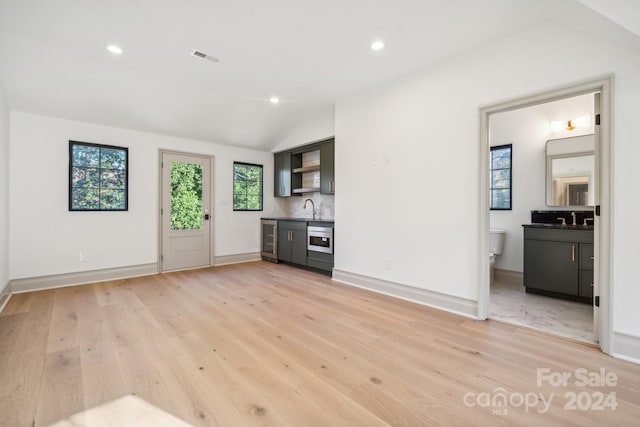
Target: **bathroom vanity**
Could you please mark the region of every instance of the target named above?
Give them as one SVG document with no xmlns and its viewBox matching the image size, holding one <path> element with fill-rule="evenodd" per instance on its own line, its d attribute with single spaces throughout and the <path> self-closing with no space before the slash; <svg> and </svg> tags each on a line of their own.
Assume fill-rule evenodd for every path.
<svg viewBox="0 0 640 427">
<path fill-rule="evenodd" d="M 530 224 L 524 226 L 524 284 L 527 293 L 534 293 L 588 303 L 592 303 L 593 293 L 593 226 L 550 224 Z"/>
</svg>

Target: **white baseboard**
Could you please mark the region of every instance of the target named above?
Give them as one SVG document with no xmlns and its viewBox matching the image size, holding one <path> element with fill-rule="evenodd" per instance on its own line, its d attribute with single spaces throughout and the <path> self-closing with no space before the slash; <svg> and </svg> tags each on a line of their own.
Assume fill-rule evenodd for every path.
<svg viewBox="0 0 640 427">
<path fill-rule="evenodd" d="M 6 283 L 3 290 L 1 291 L 0 296 L 0 313 L 3 311 L 9 300 L 11 296 L 11 288 L 9 283 Z"/>
<path fill-rule="evenodd" d="M 398 283 L 375 278 L 345 271 L 340 270 L 333 268 L 332 280 L 345 284 L 369 290 L 401 299 L 406 300 L 420 304 L 467 317 L 477 319 L 477 301 L 475 301 L 428 290 L 409 286 Z"/>
<path fill-rule="evenodd" d="M 252 253 L 245 253 L 228 255 L 220 256 L 216 256 L 214 262 L 214 266 L 217 266 L 233 264 L 257 261 L 261 260 L 261 252 L 254 252 Z"/>
<path fill-rule="evenodd" d="M 613 332 L 613 350 L 612 354 L 614 357 L 640 364 L 640 337 L 633 335 L 617 332 Z"/>
<path fill-rule="evenodd" d="M 80 272 L 68 273 L 10 280 L 10 289 L 12 293 L 20 293 L 41 290 L 64 287 L 97 282 L 135 277 L 156 274 L 158 273 L 158 264 L 156 263 L 111 268 Z"/>
</svg>

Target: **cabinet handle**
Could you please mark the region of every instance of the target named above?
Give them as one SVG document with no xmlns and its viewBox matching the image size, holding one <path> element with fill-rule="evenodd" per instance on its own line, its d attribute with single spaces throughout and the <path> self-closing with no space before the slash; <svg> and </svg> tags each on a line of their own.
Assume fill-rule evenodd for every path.
<svg viewBox="0 0 640 427">
<path fill-rule="evenodd" d="M 335 182 L 336 181 L 332 180 L 330 182 L 330 192 L 335 192 L 334 186 Z"/>
<path fill-rule="evenodd" d="M 592 283 L 589 285 L 592 287 L 594 287 L 594 284 Z"/>
<path fill-rule="evenodd" d="M 575 245 L 572 245 L 572 262 L 575 262 Z"/>
<path fill-rule="evenodd" d="M 594 256 L 592 256 L 591 255 L 590 260 L 594 260 Z"/>
</svg>

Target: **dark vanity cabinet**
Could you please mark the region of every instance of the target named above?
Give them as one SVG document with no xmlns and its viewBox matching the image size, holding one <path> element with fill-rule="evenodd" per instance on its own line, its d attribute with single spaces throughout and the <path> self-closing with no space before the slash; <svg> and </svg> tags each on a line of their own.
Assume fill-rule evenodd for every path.
<svg viewBox="0 0 640 427">
<path fill-rule="evenodd" d="M 527 292 L 541 294 L 590 303 L 593 296 L 593 231 L 574 228 L 550 228 L 531 226 L 524 226 L 524 284 Z"/>
<path fill-rule="evenodd" d="M 581 243 L 580 246 L 579 273 L 579 296 L 589 298 L 590 301 L 593 296 L 594 284 L 593 264 L 594 260 L 594 248 L 593 244 Z"/>
<path fill-rule="evenodd" d="M 284 261 L 302 265 L 306 265 L 307 259 L 307 223 L 299 221 L 285 221 L 279 220 L 277 228 L 277 259 Z"/>
</svg>

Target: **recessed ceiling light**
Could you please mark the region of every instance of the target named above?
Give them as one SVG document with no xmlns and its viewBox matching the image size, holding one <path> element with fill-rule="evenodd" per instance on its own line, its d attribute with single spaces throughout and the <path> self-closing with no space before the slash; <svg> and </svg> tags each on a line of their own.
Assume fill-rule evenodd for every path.
<svg viewBox="0 0 640 427">
<path fill-rule="evenodd" d="M 383 41 L 379 40 L 375 40 L 371 45 L 371 49 L 375 51 L 379 51 L 383 49 L 385 45 Z"/>
<path fill-rule="evenodd" d="M 116 45 L 109 45 L 105 47 L 108 51 L 116 55 L 121 55 L 123 52 L 122 48 Z"/>
<path fill-rule="evenodd" d="M 280 101 L 278 97 L 277 97 L 274 96 L 269 99 L 270 103 L 274 104 L 278 104 Z"/>
</svg>

